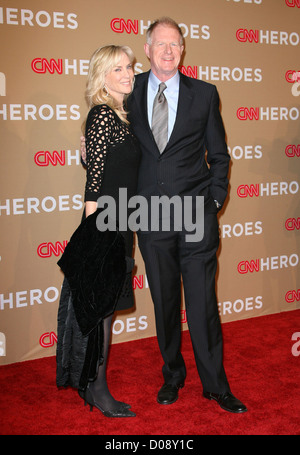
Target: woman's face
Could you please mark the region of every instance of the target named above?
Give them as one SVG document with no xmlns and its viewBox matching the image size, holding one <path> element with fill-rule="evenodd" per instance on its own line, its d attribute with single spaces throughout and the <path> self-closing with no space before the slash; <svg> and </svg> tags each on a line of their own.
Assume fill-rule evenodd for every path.
<svg viewBox="0 0 300 455">
<path fill-rule="evenodd" d="M 114 67 L 111 72 L 106 75 L 105 82 L 105 86 L 108 92 L 114 99 L 122 104 L 123 102 L 124 95 L 130 94 L 132 90 L 133 81 L 134 77 L 134 73 L 132 65 L 126 53 L 122 53 L 121 58 L 117 66 Z"/>
</svg>

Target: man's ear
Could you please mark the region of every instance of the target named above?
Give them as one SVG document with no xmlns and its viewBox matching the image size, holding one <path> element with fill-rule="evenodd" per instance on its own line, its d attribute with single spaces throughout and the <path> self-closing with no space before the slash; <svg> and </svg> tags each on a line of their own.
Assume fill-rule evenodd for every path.
<svg viewBox="0 0 300 455">
<path fill-rule="evenodd" d="M 149 45 L 150 44 L 146 43 L 144 45 L 144 50 L 147 57 L 149 58 Z"/>
</svg>

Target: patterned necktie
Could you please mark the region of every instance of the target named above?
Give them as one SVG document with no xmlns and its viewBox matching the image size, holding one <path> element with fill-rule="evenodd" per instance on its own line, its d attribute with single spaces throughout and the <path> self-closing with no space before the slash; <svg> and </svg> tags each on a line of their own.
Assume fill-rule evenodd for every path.
<svg viewBox="0 0 300 455">
<path fill-rule="evenodd" d="M 158 92 L 154 100 L 153 108 L 152 121 L 152 131 L 159 150 L 161 154 L 165 148 L 168 141 L 168 104 L 165 96 L 163 92 L 166 88 L 166 84 L 162 82 L 159 86 Z"/>
</svg>

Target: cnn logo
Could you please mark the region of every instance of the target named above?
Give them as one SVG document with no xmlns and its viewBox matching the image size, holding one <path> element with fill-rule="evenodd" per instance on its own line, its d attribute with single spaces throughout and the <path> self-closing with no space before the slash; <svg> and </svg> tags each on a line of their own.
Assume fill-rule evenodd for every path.
<svg viewBox="0 0 300 455">
<path fill-rule="evenodd" d="M 38 255 L 42 258 L 48 258 L 52 256 L 53 255 L 57 257 L 64 252 L 66 246 L 68 242 L 66 240 L 62 242 L 64 243 L 58 242 L 57 241 L 54 245 L 52 242 L 46 242 L 42 243 L 38 246 L 37 251 Z"/>
<path fill-rule="evenodd" d="M 5 356 L 6 354 L 6 338 L 4 334 L 5 333 L 0 332 L 0 356 Z"/>
<path fill-rule="evenodd" d="M 6 79 L 4 73 L 1 73 L 0 71 L 0 96 L 6 96 Z"/>
</svg>

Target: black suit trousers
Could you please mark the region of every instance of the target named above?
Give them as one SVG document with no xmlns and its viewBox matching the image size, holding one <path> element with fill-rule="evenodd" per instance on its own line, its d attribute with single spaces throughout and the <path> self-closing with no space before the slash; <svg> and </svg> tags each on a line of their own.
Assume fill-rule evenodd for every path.
<svg viewBox="0 0 300 455">
<path fill-rule="evenodd" d="M 223 343 L 215 290 L 215 277 L 217 266 L 216 254 L 219 244 L 219 231 L 216 206 L 210 196 L 205 203 L 204 228 L 204 236 L 202 240 L 197 242 L 187 242 L 184 232 L 167 231 L 138 233 L 139 247 L 145 263 L 147 277 L 154 306 L 158 342 L 164 363 L 162 371 L 166 383 L 178 385 L 185 382 L 186 372 L 184 360 L 181 353 L 181 314 L 182 280 L 188 325 L 192 342 L 197 369 L 201 380 L 204 391 L 219 393 L 230 391 L 223 365 Z"/>
</svg>

